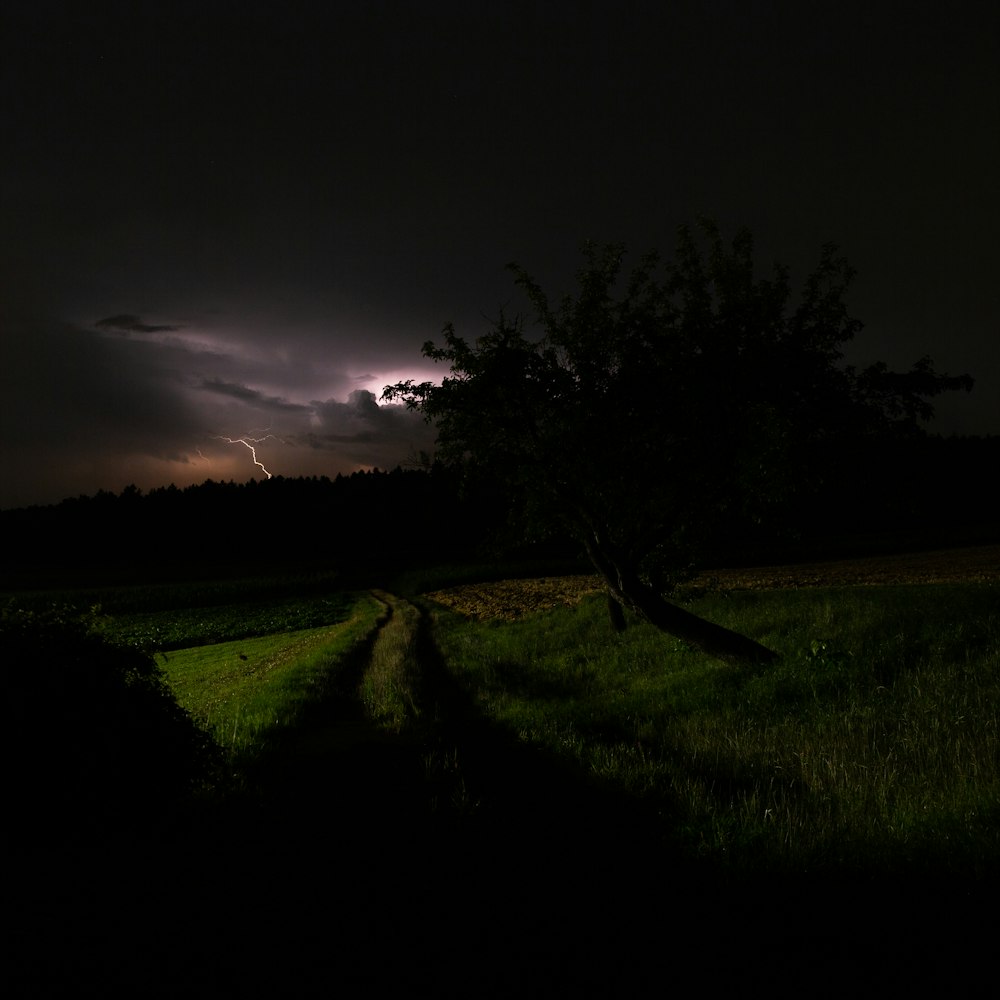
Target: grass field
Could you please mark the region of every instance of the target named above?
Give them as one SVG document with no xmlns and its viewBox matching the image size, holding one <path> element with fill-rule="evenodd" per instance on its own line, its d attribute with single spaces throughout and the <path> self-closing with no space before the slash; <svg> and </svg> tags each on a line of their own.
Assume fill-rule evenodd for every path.
<svg viewBox="0 0 1000 1000">
<path fill-rule="evenodd" d="M 573 762 L 586 773 L 653 805 L 665 844 L 731 871 L 984 874 L 996 871 L 1000 860 L 1000 586 L 988 583 L 737 591 L 704 596 L 692 603 L 693 611 L 753 636 L 782 654 L 778 666 L 752 671 L 721 666 L 637 621 L 620 637 L 608 628 L 602 599 L 582 597 L 539 614 L 510 616 L 512 583 L 501 589 L 497 614 L 483 614 L 483 588 L 469 589 L 466 604 L 480 620 L 437 606 L 435 633 L 448 668 L 473 692 L 482 710 L 524 741 Z M 462 604 L 461 591 L 450 591 L 451 607 Z"/>
<path fill-rule="evenodd" d="M 208 730 L 233 760 L 258 755 L 264 744 L 295 725 L 303 706 L 321 697 L 341 663 L 375 631 L 382 606 L 368 595 L 356 596 L 348 619 L 335 625 L 277 633 L 181 649 L 163 655 L 161 661 L 169 683 L 181 705 Z"/>
<path fill-rule="evenodd" d="M 105 607 L 108 634 L 149 649 L 152 622 L 176 636 L 177 647 L 156 655 L 179 699 L 226 749 L 227 779 L 191 803 L 132 832 L 73 848 L 76 822 L 57 814 L 70 848 L 42 845 L 28 858 L 23 890 L 12 906 L 26 983 L 58 982 L 62 993 L 89 978 L 183 990 L 193 982 L 223 991 L 297 988 L 309 974 L 326 989 L 370 990 L 372 979 L 396 975 L 405 989 L 504 997 L 541 992 L 641 993 L 705 974 L 726 986 L 827 992 L 908 985 L 979 986 L 995 948 L 987 913 L 999 874 L 1000 586 L 987 559 L 984 574 L 948 582 L 936 576 L 863 585 L 824 565 L 791 588 L 763 572 L 704 581 L 686 594 L 693 610 L 760 639 L 782 653 L 774 666 L 750 670 L 720 666 L 638 621 L 617 635 L 592 577 L 502 578 L 495 570 L 423 571 L 395 593 L 338 591 L 335 581 L 236 581 L 119 595 Z M 20 750 L 32 751 L 36 732 L 66 760 L 80 752 L 77 727 L 71 740 L 32 702 Z M 223 641 L 199 643 L 212 620 Z M 329 616 L 301 628 L 302 613 Z M 38 756 L 19 757 L 23 772 Z"/>
<path fill-rule="evenodd" d="M 346 661 L 352 661 L 376 633 L 383 605 L 368 593 L 340 589 L 336 573 L 315 573 L 308 576 L 266 576 L 67 591 L 41 591 L 7 594 L 4 604 L 26 615 L 73 617 L 81 612 L 111 643 L 136 647 L 154 660 L 181 706 L 215 739 L 230 764 L 251 759 L 297 725 L 304 708 L 326 694 Z"/>
<path fill-rule="evenodd" d="M 107 593 L 106 631 L 118 640 L 152 650 L 180 704 L 211 733 L 237 771 L 264 753 L 280 753 L 285 737 L 302 729 L 309 707 L 327 704 L 307 725 L 333 730 L 350 717 L 357 786 L 370 781 L 372 802 L 385 775 L 366 771 L 369 748 L 397 739 L 404 754 L 421 754 L 427 789 L 408 789 L 407 797 L 449 798 L 459 788 L 463 817 L 473 801 L 489 803 L 497 776 L 516 773 L 532 783 L 532 767 L 506 769 L 502 757 L 516 747 L 560 766 L 566 779 L 638 804 L 645 834 L 663 850 L 722 872 L 835 873 L 937 872 L 977 876 L 996 872 L 1000 858 L 1000 562 L 994 549 L 951 555 L 715 573 L 692 584 L 685 598 L 694 612 L 752 636 L 780 653 L 778 664 L 754 670 L 723 667 L 637 620 L 621 635 L 611 630 L 596 578 L 571 575 L 442 586 L 426 574 L 425 595 L 408 601 L 385 593 L 337 591 L 334 579 L 227 581 Z M 463 770 L 476 753 L 497 756 L 480 778 Z M 526 808 L 508 787 L 496 799 L 500 811 Z M 485 726 L 508 741 L 482 743 Z M 321 736 L 314 744 L 344 747 Z"/>
</svg>

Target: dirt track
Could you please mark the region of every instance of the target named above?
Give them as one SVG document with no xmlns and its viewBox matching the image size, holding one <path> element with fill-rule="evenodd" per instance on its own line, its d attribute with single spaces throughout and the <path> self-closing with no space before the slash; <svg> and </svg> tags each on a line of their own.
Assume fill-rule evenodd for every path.
<svg viewBox="0 0 1000 1000">
<path fill-rule="evenodd" d="M 847 560 L 742 569 L 719 569 L 701 574 L 692 581 L 691 586 L 725 590 L 755 590 L 811 587 L 939 583 L 968 581 L 983 582 L 1000 580 L 1000 545 L 974 547 Z M 513 620 L 532 612 L 563 605 L 574 606 L 584 596 L 604 589 L 596 574 L 502 581 L 449 588 L 427 595 L 430 599 L 471 617 Z"/>
</svg>

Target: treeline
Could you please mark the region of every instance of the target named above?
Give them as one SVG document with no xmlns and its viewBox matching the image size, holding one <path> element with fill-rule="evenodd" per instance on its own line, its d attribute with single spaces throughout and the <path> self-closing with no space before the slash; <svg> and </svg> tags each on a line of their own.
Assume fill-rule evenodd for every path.
<svg viewBox="0 0 1000 1000">
<path fill-rule="evenodd" d="M 0 511 L 4 545 L 1 587 L 47 586 L 64 582 L 165 578 L 289 568 L 330 567 L 358 577 L 430 562 L 462 561 L 504 551 L 508 519 L 522 517 L 517 497 L 505 497 L 494 481 L 471 482 L 456 469 L 436 465 L 430 468 L 363 472 L 338 477 L 282 478 L 242 483 L 209 481 L 182 489 L 173 485 L 144 492 L 135 487 L 69 499 L 55 505 Z M 996 510 L 994 480 L 1000 464 L 1000 437 L 956 437 L 922 436 L 885 446 L 857 447 L 832 457 L 821 491 L 803 491 L 773 522 L 750 529 L 741 524 L 701 554 L 705 562 L 716 565 L 902 549 L 1000 541 L 1000 515 Z M 572 558 L 581 555 L 571 543 L 550 538 L 543 553 Z"/>
<path fill-rule="evenodd" d="M 290 568 L 334 567 L 350 574 L 425 560 L 456 558 L 468 553 L 484 535 L 484 499 L 462 494 L 455 474 L 440 468 L 358 472 L 350 476 L 270 479 L 243 483 L 209 481 L 182 489 L 173 485 L 144 492 L 131 485 L 118 494 L 106 491 L 66 500 L 51 506 L 0 511 L 0 524 L 5 539 L 4 586 L 49 585 L 50 581 L 98 579 L 141 579 Z"/>
<path fill-rule="evenodd" d="M 810 476 L 817 477 L 774 514 L 774 520 L 744 533 L 740 539 L 721 539 L 718 552 L 710 554 L 709 561 L 720 565 L 718 556 L 726 549 L 735 552 L 730 564 L 860 555 L 1000 542 L 1000 509 L 995 500 L 995 482 L 1000 463 L 1000 436 L 948 436 L 921 434 L 905 437 L 854 439 L 830 447 L 820 460 L 811 459 Z"/>
</svg>

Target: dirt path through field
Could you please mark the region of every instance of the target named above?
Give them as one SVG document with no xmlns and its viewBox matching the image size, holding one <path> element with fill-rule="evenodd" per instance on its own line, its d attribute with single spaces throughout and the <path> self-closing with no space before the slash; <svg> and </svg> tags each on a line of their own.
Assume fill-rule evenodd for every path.
<svg viewBox="0 0 1000 1000">
<path fill-rule="evenodd" d="M 379 627 L 351 661 L 339 671 L 323 698 L 308 712 L 293 740 L 251 779 L 261 787 L 256 804 L 281 827 L 294 815 L 297 827 L 354 850 L 403 825 L 425 836 L 457 837 L 494 843 L 498 835 L 515 843 L 528 834 L 533 844 L 548 831 L 558 840 L 566 830 L 592 829 L 613 837 L 602 818 L 611 809 L 608 799 L 563 765 L 515 739 L 485 716 L 448 670 L 434 641 L 429 610 L 435 602 L 474 617 L 511 619 L 559 605 L 572 605 L 602 588 L 597 576 L 576 575 L 493 582 L 439 590 L 413 603 L 379 590 L 372 593 L 386 608 Z M 1000 545 L 945 551 L 801 565 L 712 571 L 694 583 L 723 590 L 1000 580 Z M 400 646 L 394 655 L 413 676 L 398 679 L 410 686 L 411 711 L 404 725 L 391 729 L 374 717 L 362 696 L 362 687 L 380 644 Z"/>
<path fill-rule="evenodd" d="M 428 603 L 381 594 L 386 610 L 382 624 L 305 718 L 295 738 L 252 781 L 242 802 L 171 826 L 147 842 L 18 861 L 27 889 L 16 911 L 15 953 L 32 957 L 22 982 L 36 984 L 60 961 L 67 978 L 53 994 L 70 993 L 83 977 L 132 989 L 140 982 L 171 995 L 198 986 L 217 993 L 370 992 L 373 982 L 408 993 L 510 997 L 527 992 L 639 994 L 653 983 L 708 969 L 725 984 L 740 988 L 763 955 L 775 954 L 782 974 L 807 982 L 831 956 L 817 963 L 817 942 L 838 941 L 848 912 L 855 941 L 858 920 L 876 921 L 862 936 L 884 952 L 884 934 L 912 911 L 922 923 L 930 911 L 921 885 L 920 905 L 887 909 L 892 899 L 861 897 L 851 885 L 831 904 L 828 886 L 791 886 L 783 896 L 772 881 L 731 886 L 689 861 L 679 868 L 668 845 L 654 839 L 668 822 L 524 742 L 491 721 L 451 674 L 435 644 Z M 369 716 L 359 690 L 379 637 L 403 609 L 418 609 L 406 641 L 420 670 L 416 714 L 401 732 L 388 732 Z M 576 587 L 559 581 L 550 591 L 571 600 Z M 835 960 L 851 962 L 852 950 L 837 942 Z M 962 908 L 940 906 L 951 923 Z"/>
<path fill-rule="evenodd" d="M 497 823 L 521 822 L 524 816 L 549 816 L 536 830 L 591 810 L 592 789 L 587 790 L 561 766 L 528 749 L 485 717 L 449 672 L 433 639 L 429 611 L 430 601 L 478 618 L 512 619 L 561 605 L 572 605 L 603 588 L 598 576 L 571 575 L 501 581 L 456 587 L 430 593 L 415 606 L 392 593 L 373 591 L 385 610 L 378 629 L 353 663 L 341 672 L 324 701 L 309 715 L 296 739 L 266 778 L 267 796 L 281 810 L 306 808 L 317 785 L 329 788 L 322 811 L 362 817 L 365 829 L 403 823 L 426 828 L 461 827 L 464 837 Z M 714 570 L 697 578 L 691 586 L 727 590 L 899 584 L 1000 580 L 1000 545 L 785 566 Z M 361 695 L 363 682 L 390 645 L 398 668 L 411 675 L 383 678 L 381 682 L 406 687 L 412 710 L 406 724 L 392 731 L 372 716 Z M 314 815 L 309 824 L 324 823 Z"/>
<path fill-rule="evenodd" d="M 440 878 L 451 881 L 453 866 L 478 865 L 481 858 L 494 858 L 493 866 L 508 870 L 544 863 L 549 878 L 566 878 L 593 853 L 610 850 L 627 856 L 655 824 L 644 823 L 626 797 L 596 787 L 583 773 L 540 749 L 526 744 L 488 718 L 448 670 L 433 638 L 428 606 L 423 602 L 414 605 L 394 595 L 376 591 L 387 611 L 367 650 L 368 660 L 349 673 L 349 685 L 339 682 L 333 697 L 312 712 L 293 741 L 257 778 L 260 785 L 259 810 L 253 822 L 276 843 L 294 829 L 298 843 L 341 856 L 371 857 L 394 853 L 403 829 L 410 849 L 432 859 Z M 362 693 L 366 672 L 386 669 L 376 650 L 389 633 L 398 664 L 418 667 L 418 677 L 406 679 L 412 687 L 413 710 L 403 727 L 373 717 Z"/>
</svg>

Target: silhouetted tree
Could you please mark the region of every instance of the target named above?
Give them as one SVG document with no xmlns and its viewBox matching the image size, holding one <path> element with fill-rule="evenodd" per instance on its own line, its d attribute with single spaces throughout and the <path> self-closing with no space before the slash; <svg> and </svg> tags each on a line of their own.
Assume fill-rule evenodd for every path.
<svg viewBox="0 0 1000 1000">
<path fill-rule="evenodd" d="M 801 500 L 823 472 L 824 456 L 842 452 L 845 443 L 918 433 L 918 423 L 933 413 L 927 399 L 948 389 L 971 388 L 971 378 L 939 375 L 925 357 L 907 373 L 890 372 L 882 363 L 860 371 L 842 363 L 841 347 L 862 328 L 848 313 L 844 299 L 853 271 L 832 245 L 826 245 L 796 307 L 792 308 L 788 270 L 778 265 L 770 278 L 755 278 L 752 235 L 742 229 L 727 248 L 715 224 L 702 222 L 700 231 L 682 227 L 674 260 L 647 254 L 627 278 L 622 273 L 623 246 L 587 246 L 577 294 L 554 307 L 529 273 L 511 264 L 517 283 L 526 293 L 543 332 L 536 340 L 525 336 L 520 319 L 501 319 L 472 345 L 446 325 L 443 346 L 424 344 L 424 356 L 451 366 L 441 385 L 404 381 L 385 388 L 383 398 L 403 401 L 437 424 L 440 457 L 486 471 L 518 498 L 524 523 L 568 532 L 582 544 L 613 598 L 669 633 L 722 660 L 739 663 L 767 661 L 775 655 L 757 642 L 699 618 L 663 598 L 700 556 Z"/>
</svg>

